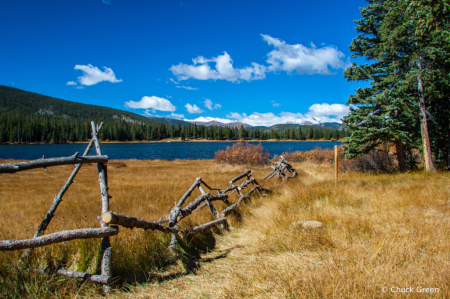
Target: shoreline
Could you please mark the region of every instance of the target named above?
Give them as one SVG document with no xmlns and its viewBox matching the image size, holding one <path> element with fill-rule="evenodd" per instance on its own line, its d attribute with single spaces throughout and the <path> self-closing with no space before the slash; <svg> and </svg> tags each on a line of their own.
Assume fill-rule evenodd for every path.
<svg viewBox="0 0 450 299">
<path fill-rule="evenodd" d="M 188 143 L 192 142 L 196 143 L 207 142 L 254 142 L 258 143 L 269 142 L 339 142 L 343 142 L 342 138 L 341 140 L 276 140 L 272 139 L 266 140 L 241 140 L 243 139 L 235 140 L 214 140 L 198 139 L 182 141 L 178 139 L 161 139 L 163 140 L 151 141 L 146 140 L 138 141 L 106 141 L 100 140 L 100 144 L 129 144 L 152 143 Z M 8 143 L 10 142 L 0 144 L 1 145 L 53 145 L 84 144 L 88 144 L 90 141 L 79 141 L 77 142 L 66 142 L 56 143 L 50 142 L 24 143 L 26 142 L 20 143 Z"/>
</svg>

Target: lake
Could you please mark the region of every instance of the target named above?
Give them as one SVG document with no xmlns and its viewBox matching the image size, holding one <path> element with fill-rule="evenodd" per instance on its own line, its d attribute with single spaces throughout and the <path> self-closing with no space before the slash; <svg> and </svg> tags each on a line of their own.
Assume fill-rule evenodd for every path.
<svg viewBox="0 0 450 299">
<path fill-rule="evenodd" d="M 225 150 L 227 146 L 232 146 L 235 142 L 172 142 L 170 143 L 101 143 L 102 154 L 106 155 L 111 159 L 163 159 L 167 160 L 184 159 L 213 159 L 216 151 L 221 150 Z M 87 146 L 87 144 L 44 144 L 22 145 L 0 145 L 0 158 L 5 159 L 20 159 L 31 160 L 41 158 L 44 154 L 46 158 L 69 156 L 77 152 L 82 155 Z M 268 150 L 271 156 L 279 155 L 287 151 L 308 151 L 319 147 L 323 149 L 331 149 L 336 145 L 341 145 L 341 142 L 284 142 L 280 141 L 278 142 L 262 142 L 263 150 Z M 91 148 L 91 154 L 95 154 L 95 149 Z M 258 144 L 258 142 L 249 142 L 252 144 Z"/>
</svg>

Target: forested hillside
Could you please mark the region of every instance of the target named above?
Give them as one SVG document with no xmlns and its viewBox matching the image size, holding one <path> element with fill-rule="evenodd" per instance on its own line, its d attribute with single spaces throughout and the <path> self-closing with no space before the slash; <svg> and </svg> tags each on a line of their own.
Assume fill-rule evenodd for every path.
<svg viewBox="0 0 450 299">
<path fill-rule="evenodd" d="M 340 139 L 348 135 L 345 131 L 308 126 L 284 125 L 267 128 L 232 128 L 216 126 L 201 126 L 174 119 L 162 118 L 149 118 L 132 113 L 111 108 L 77 103 L 58 99 L 5 86 L 0 86 L 0 143 L 27 143 L 48 142 L 59 143 L 85 141 L 90 138 L 90 121 L 105 122 L 100 134 L 101 140 L 128 141 L 157 140 L 168 138 L 179 138 L 183 140 L 197 138 L 216 140 L 251 139 L 263 140 L 268 139 L 280 139 L 303 140 L 311 139 L 320 140 Z"/>
<path fill-rule="evenodd" d="M 129 112 L 107 107 L 77 103 L 51 97 L 6 86 L 0 86 L 0 112 L 17 113 L 24 115 L 47 115 L 58 119 L 99 120 L 108 121 L 106 120 L 124 119 L 130 121 L 137 121 L 158 123 L 158 122 L 144 116 Z"/>
</svg>

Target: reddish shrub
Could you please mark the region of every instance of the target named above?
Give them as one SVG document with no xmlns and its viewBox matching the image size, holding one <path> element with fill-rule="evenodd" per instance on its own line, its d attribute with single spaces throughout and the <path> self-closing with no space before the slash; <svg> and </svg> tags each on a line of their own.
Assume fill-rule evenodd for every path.
<svg viewBox="0 0 450 299">
<path fill-rule="evenodd" d="M 261 144 L 255 145 L 250 144 L 246 143 L 238 142 L 231 147 L 227 146 L 226 150 L 220 150 L 215 153 L 215 160 L 219 163 L 224 163 L 234 165 L 238 165 L 242 164 L 249 165 L 263 165 L 268 163 L 270 158 L 269 152 L 264 150 Z"/>
</svg>

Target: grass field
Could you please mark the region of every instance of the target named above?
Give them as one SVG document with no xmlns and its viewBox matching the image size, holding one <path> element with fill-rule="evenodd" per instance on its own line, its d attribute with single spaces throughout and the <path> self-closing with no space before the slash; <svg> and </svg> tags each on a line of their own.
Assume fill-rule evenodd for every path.
<svg viewBox="0 0 450 299">
<path fill-rule="evenodd" d="M 339 186 L 334 185 L 333 166 L 297 162 L 299 177 L 289 181 L 266 198 L 252 198 L 253 206 L 247 205 L 242 210 L 242 221 L 231 219 L 232 232 L 212 236 L 208 233 L 183 247 L 190 252 L 200 252 L 200 258 L 194 266 L 177 262 L 165 247 L 168 242 L 167 236 L 159 233 L 122 229 L 117 237 L 112 237 L 114 274 L 118 280 L 110 298 L 394 298 L 398 297 L 419 298 L 425 296 L 439 298 L 450 298 L 450 243 L 448 239 L 450 231 L 450 173 L 425 174 L 418 172 L 399 174 L 365 174 L 352 172 L 340 174 Z M 109 164 L 108 175 L 111 199 L 111 210 L 152 221 L 166 216 L 174 204 L 200 175 L 212 187 L 225 187 L 232 177 L 244 171 L 248 167 L 220 165 L 211 160 L 155 161 L 124 160 Z M 0 239 L 18 239 L 31 237 L 46 211 L 74 167 L 63 166 L 12 174 L 0 174 Z M 83 283 L 73 279 L 38 276 L 14 268 L 20 252 L 1 252 L 0 257 L 0 290 L 3 297 L 61 298 L 66 297 L 101 297 L 101 287 L 91 283 Z M 100 198 L 96 166 L 82 166 L 76 183 L 69 190 L 47 232 L 86 227 L 98 227 L 97 217 L 100 213 Z M 98 240 L 68 242 L 36 250 L 33 259 L 34 266 L 66 265 L 68 269 L 95 271 L 98 267 L 99 251 Z M 324 227 L 316 231 L 293 227 L 293 221 L 314 220 L 323 222 Z M 191 216 L 185 226 L 191 226 L 214 219 L 206 210 Z M 262 178 L 271 168 L 253 168 L 257 179 Z M 434 293 L 419 293 L 419 288 L 433 288 Z M 406 294 L 401 291 L 409 287 L 414 291 Z"/>
</svg>

